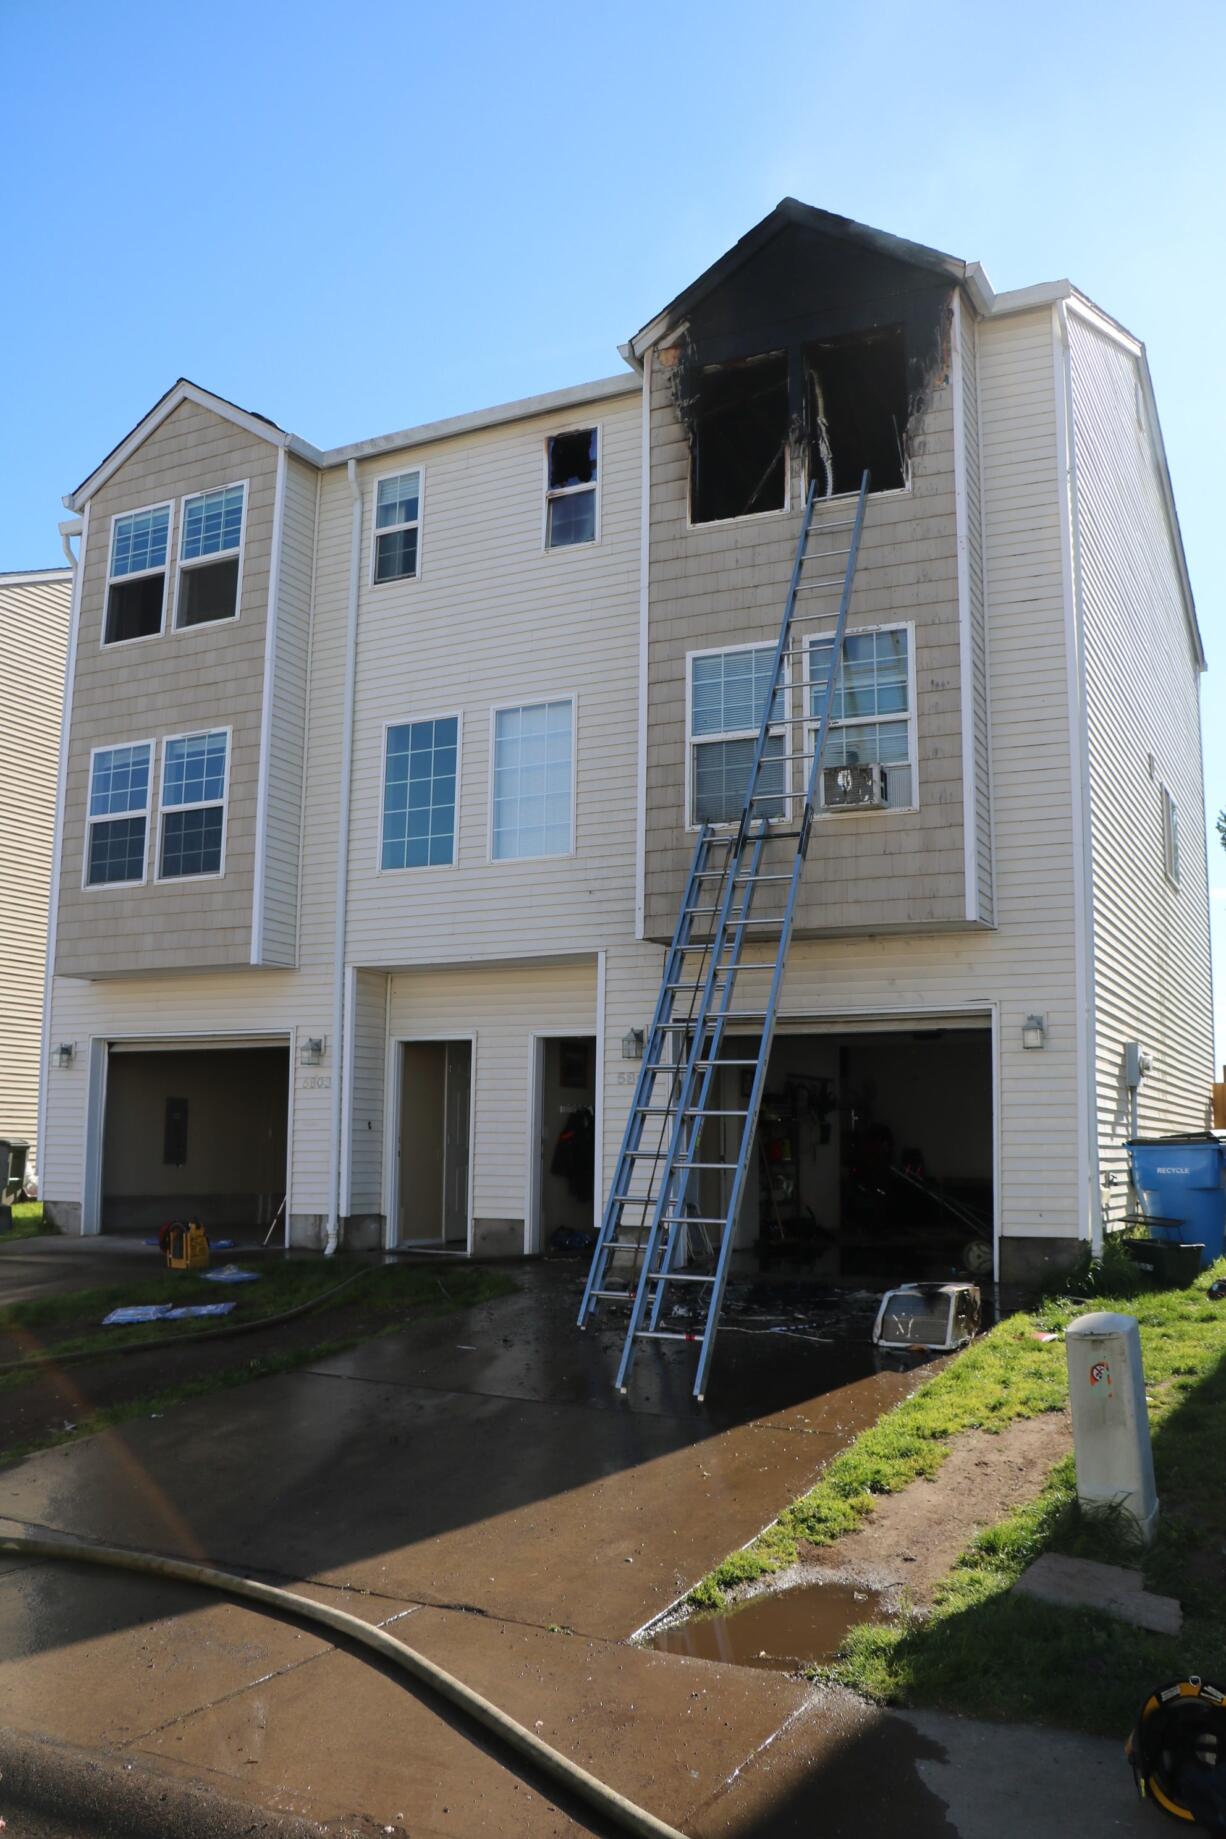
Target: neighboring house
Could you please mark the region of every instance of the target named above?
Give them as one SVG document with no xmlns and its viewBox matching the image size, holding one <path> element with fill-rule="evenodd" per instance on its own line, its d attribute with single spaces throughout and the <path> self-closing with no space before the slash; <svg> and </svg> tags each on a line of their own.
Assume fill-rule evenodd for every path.
<svg viewBox="0 0 1226 1839">
<path fill-rule="evenodd" d="M 38 1108 L 49 902 L 56 803 L 56 785 L 69 622 L 71 570 L 63 567 L 0 574 L 0 681 L 3 685 L 3 707 L 0 711 L 0 1138 L 23 1138 L 34 1147 Z"/>
<path fill-rule="evenodd" d="M 59 1223 L 80 1231 L 139 1229 L 191 1209 L 213 1224 L 273 1226 L 283 1205 L 292 1243 L 422 1244 L 483 1254 L 539 1251 L 557 1228 L 591 1225 L 615 1156 L 697 823 L 734 816 L 761 707 L 758 651 L 776 637 L 805 491 L 818 478 L 817 530 L 842 522 L 864 466 L 873 478 L 828 759 L 880 765 L 875 806 L 819 813 L 783 996 L 757 1173 L 741 1216 L 747 1246 L 769 1210 L 831 1229 L 844 1272 L 886 1251 L 902 1276 L 934 1256 L 902 1165 L 986 1222 L 1001 1275 L 1024 1278 L 1072 1257 L 1124 1211 L 1130 1041 L 1155 1056 L 1137 1097 L 1144 1132 L 1203 1126 L 1212 1057 L 1199 720 L 1200 645 L 1143 347 L 1064 281 L 997 297 L 979 268 L 787 200 L 627 345 L 622 376 L 324 452 L 190 383 L 179 382 L 65 502 L 80 518 L 55 910 L 44 1192 Z M 812 696 L 830 661 L 817 644 L 798 658 L 790 698 Z M 591 1176 L 574 1152 L 590 1116 L 596 1146 Z M 881 1234 L 883 1183 L 899 1230 Z"/>
</svg>

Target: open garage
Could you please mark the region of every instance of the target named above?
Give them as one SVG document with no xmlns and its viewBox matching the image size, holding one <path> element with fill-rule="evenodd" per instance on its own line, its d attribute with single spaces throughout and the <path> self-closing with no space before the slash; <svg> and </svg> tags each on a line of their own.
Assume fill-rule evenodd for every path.
<svg viewBox="0 0 1226 1839">
<path fill-rule="evenodd" d="M 262 1235 L 277 1216 L 286 1192 L 290 1051 L 285 1043 L 262 1041 L 248 1044 L 111 1043 L 107 1059 L 101 1222 L 104 1232 L 149 1232 L 171 1219 L 199 1218 L 210 1231 L 223 1228 L 234 1236 Z"/>
</svg>

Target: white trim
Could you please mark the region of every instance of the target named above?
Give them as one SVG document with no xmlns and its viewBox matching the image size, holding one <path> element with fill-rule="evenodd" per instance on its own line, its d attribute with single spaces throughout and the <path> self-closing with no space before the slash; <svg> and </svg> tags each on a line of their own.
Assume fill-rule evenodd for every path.
<svg viewBox="0 0 1226 1839">
<path fill-rule="evenodd" d="M 149 856 L 151 821 L 154 805 L 154 782 L 157 758 L 157 740 L 155 736 L 132 741 L 119 741 L 96 745 L 90 750 L 87 773 L 84 838 L 81 887 L 84 892 L 96 893 L 142 886 L 149 880 Z M 90 812 L 94 763 L 97 755 L 122 749 L 148 747 L 149 753 L 146 804 L 143 812 L 146 828 L 141 877 L 126 881 L 89 882 L 89 871 L 91 831 L 94 823 L 115 822 L 143 815 L 136 810 L 93 817 Z M 68 730 L 66 721 L 64 727 L 65 735 Z"/>
<path fill-rule="evenodd" d="M 228 824 L 228 796 L 230 785 L 233 731 L 229 725 L 165 735 L 161 738 L 161 769 L 158 780 L 158 819 L 153 881 L 157 885 L 176 885 L 207 880 L 216 881 L 224 878 Z M 188 875 L 165 875 L 162 871 L 162 821 L 165 815 L 190 810 L 214 809 L 219 803 L 222 811 L 222 825 L 220 858 L 217 870 Z M 222 795 L 220 800 L 212 798 L 169 804 L 165 798 L 165 777 L 169 745 L 173 742 L 209 738 L 217 734 L 225 734 L 226 742 Z"/>
<path fill-rule="evenodd" d="M 504 864 L 561 860 L 574 857 L 577 851 L 577 773 L 579 730 L 578 722 L 579 698 L 577 691 L 560 691 L 528 697 L 520 697 L 508 702 L 491 705 L 489 713 L 489 737 L 487 859 L 490 863 Z M 568 701 L 572 709 L 571 732 L 570 838 L 568 850 L 548 852 L 542 855 L 497 857 L 494 853 L 494 786 L 496 758 L 496 716 L 502 712 L 542 707 Z"/>
<path fill-rule="evenodd" d="M 478 1064 L 478 1030 L 471 1029 L 388 1035 L 388 1075 L 385 1079 L 385 1148 L 384 1163 L 387 1200 L 385 1227 L 385 1248 L 391 1250 L 402 1244 L 398 1237 L 402 1172 L 400 1122 L 404 1046 L 416 1044 L 468 1042 L 471 1048 L 470 1079 L 466 1256 L 472 1257 L 475 1213 L 476 1107 Z M 445 1245 L 445 1218 L 446 1196 L 444 1187 L 438 1244 Z M 446 1095 L 444 1086 L 444 1130 L 446 1126 Z M 404 1241 L 406 1245 L 428 1242 Z"/>
<path fill-rule="evenodd" d="M 178 539 L 175 558 L 176 575 L 173 602 L 174 610 L 169 630 L 175 634 L 225 625 L 240 618 L 250 489 L 250 479 L 242 479 L 184 494 L 178 502 Z M 184 560 L 181 552 L 186 523 L 186 507 L 190 501 L 238 488 L 242 488 L 243 498 L 238 546 Z M 179 603 L 184 573 L 237 558 L 234 613 L 220 618 L 184 624 L 179 619 Z M 278 454 L 278 472 L 284 461 L 284 449 Z"/>
<path fill-rule="evenodd" d="M 1102 1205 L 1099 1173 L 1095 1038 L 1095 975 L 1094 916 L 1090 892 L 1092 854 L 1087 697 L 1085 689 L 1084 630 L 1071 361 L 1064 308 L 1058 303 L 1051 310 L 1053 389 L 1055 399 L 1057 488 L 1061 531 L 1060 553 L 1065 634 L 1067 706 L 1073 834 L 1072 847 L 1078 1110 L 1080 1122 L 1078 1142 L 1077 1237 L 1089 1239 L 1093 1255 L 1102 1253 Z"/>
<path fill-rule="evenodd" d="M 542 442 L 543 488 L 541 538 L 542 553 L 549 554 L 596 548 L 601 542 L 601 509 L 604 443 L 602 422 L 596 420 L 572 424 L 551 430 L 544 435 Z M 596 437 L 596 476 L 592 481 L 567 487 L 551 488 L 549 482 L 550 449 L 553 441 L 567 434 L 593 432 Z M 594 536 L 579 543 L 552 545 L 549 541 L 549 506 L 555 499 L 575 497 L 588 492 L 594 494 Z"/>
<path fill-rule="evenodd" d="M 340 1067 L 345 1101 L 343 1106 L 339 1166 L 339 1210 L 342 1220 L 352 1216 L 352 1141 L 353 1081 L 356 1050 L 356 1022 L 357 968 L 349 963 L 345 968 L 344 1036 L 341 1045 Z"/>
<path fill-rule="evenodd" d="M 375 475 L 370 481 L 371 487 L 372 521 L 368 578 L 367 585 L 372 589 L 391 587 L 422 578 L 422 561 L 426 467 L 421 461 L 414 464 Z M 379 486 L 386 480 L 403 477 L 415 472 L 418 478 L 418 514 L 416 519 L 381 528 L 377 523 Z M 379 538 L 415 528 L 417 535 L 414 569 L 411 574 L 394 575 L 382 580 L 376 579 L 376 572 Z"/>
<path fill-rule="evenodd" d="M 0 588 L 37 586 L 59 581 L 72 581 L 76 568 L 69 566 L 57 566 L 46 569 L 19 570 L 0 573 Z M 61 531 L 70 535 L 80 533 L 66 525 L 61 525 Z"/>
<path fill-rule="evenodd" d="M 170 580 L 174 559 L 175 521 L 175 502 L 173 498 L 113 513 L 109 524 L 103 604 L 99 646 L 100 650 L 108 651 L 115 647 L 142 643 L 166 633 Z M 116 577 L 113 572 L 115 525 L 118 521 L 166 508 L 168 513 L 165 562 L 161 568 L 147 568 Z M 163 577 L 163 594 L 159 626 L 156 632 L 136 635 L 126 639 L 108 640 L 110 591 L 112 587 L 150 578 L 160 573 Z"/>
<path fill-rule="evenodd" d="M 277 454 L 266 621 L 259 740 L 253 874 L 251 963 L 256 966 L 264 961 L 265 896 L 271 741 L 276 668 L 276 651 L 285 504 L 288 463 L 285 448 L 280 448 Z"/>
<path fill-rule="evenodd" d="M 976 420 L 978 494 L 980 525 L 979 562 L 981 594 L 983 661 L 985 700 L 985 745 L 987 765 L 988 870 L 992 928 L 997 926 L 997 904 L 998 900 L 996 778 L 993 733 L 992 627 L 989 564 L 987 535 L 988 503 L 985 463 L 985 445 L 980 380 L 982 372 L 983 346 L 976 327 L 975 338 Z"/>
<path fill-rule="evenodd" d="M 607 985 L 607 951 L 602 949 L 596 952 L 596 1025 L 594 1087 L 594 1159 L 593 1228 L 598 1233 L 602 1222 L 605 1190 L 604 1115 Z"/>
<path fill-rule="evenodd" d="M 965 916 L 969 923 L 979 921 L 978 856 L 978 794 L 975 759 L 975 715 L 974 670 L 971 617 L 969 505 L 965 432 L 965 401 L 966 379 L 962 347 L 963 329 L 960 291 L 955 289 L 952 302 L 950 383 L 953 408 L 953 443 L 957 595 L 959 630 L 960 721 L 963 810 L 963 859 Z"/>
<path fill-rule="evenodd" d="M 463 744 L 463 711 L 455 710 L 387 719 L 383 722 L 380 758 L 380 788 L 375 870 L 376 875 L 418 874 L 432 870 L 452 870 L 459 866 L 461 775 Z M 383 831 L 387 782 L 387 751 L 388 735 L 391 727 L 410 727 L 421 723 L 442 721 L 452 719 L 457 722 L 455 788 L 453 811 L 453 853 L 450 863 L 406 864 L 400 867 L 385 867 L 383 863 Z"/>
<path fill-rule="evenodd" d="M 857 816 L 867 816 L 877 819 L 887 816 L 913 814 L 920 809 L 920 769 L 918 739 L 917 676 L 915 622 L 903 620 L 856 627 L 845 631 L 844 640 L 876 633 L 902 630 L 907 633 L 908 707 L 905 718 L 908 732 L 908 764 L 912 779 L 912 801 L 907 805 L 890 804 L 876 809 L 829 807 L 824 806 L 824 788 L 819 776 L 814 812 L 814 819 L 841 819 Z M 899 715 L 836 718 L 831 714 L 827 737 L 834 731 L 866 726 L 899 725 L 903 718 Z M 806 704 L 808 698 L 810 645 L 828 635 L 809 633 L 804 639 L 804 669 L 802 689 Z M 816 741 L 816 723 L 810 717 L 805 724 L 805 751 L 810 754 Z"/>
<path fill-rule="evenodd" d="M 773 640 L 756 640 L 698 648 L 686 652 L 684 660 L 685 752 L 684 827 L 687 832 L 697 832 L 702 826 L 693 816 L 694 748 L 701 745 L 750 740 L 756 742 L 760 732 L 760 723 L 751 729 L 719 731 L 698 737 L 694 735 L 692 725 L 692 662 L 701 657 L 726 656 L 741 652 L 775 652 L 778 644 Z M 793 683 L 790 665 L 785 658 L 783 680 L 780 686 L 785 712 L 782 722 L 770 726 L 768 733 L 770 739 L 782 734 L 785 742 L 784 753 L 792 751 L 789 739 L 792 727 Z M 789 822 L 793 803 L 793 777 L 789 764 L 782 796 L 785 808 L 781 817 L 769 819 L 768 823 Z M 717 831 L 735 829 L 739 816 L 711 825 Z"/>
<path fill-rule="evenodd" d="M 649 671 L 651 467 L 651 404 L 653 351 L 649 350 L 644 361 L 641 430 L 641 490 L 637 716 L 635 842 L 635 901 L 634 938 L 639 941 L 645 937 Z"/>
<path fill-rule="evenodd" d="M 353 744 L 364 501 L 355 463 L 350 460 L 347 471 L 351 497 L 351 539 L 346 608 L 345 665 L 342 694 L 341 767 L 337 806 L 336 875 L 332 953 L 332 1036 L 334 1057 L 344 1036 L 345 1010 L 344 967 L 346 948 L 350 837 L 352 813 Z M 342 1068 L 337 1064 L 332 1083 L 329 1125 L 328 1208 L 324 1256 L 334 1255 L 340 1242 L 340 1164 L 345 1094 Z M 304 788 L 310 763 L 304 758 Z"/>
<path fill-rule="evenodd" d="M 87 1056 L 87 1086 L 83 1120 L 83 1132 L 81 1210 L 81 1236 L 97 1236 L 101 1233 L 102 1190 L 109 1065 L 109 1039 L 90 1035 Z"/>
<path fill-rule="evenodd" d="M 53 818 L 47 937 L 37 1100 L 35 1150 L 40 1182 L 45 1181 L 50 1046 L 65 812 L 69 737 L 71 728 L 82 588 L 91 509 L 87 503 L 83 514 L 77 555 L 71 574 L 68 635 L 64 667 L 62 715 L 58 745 L 55 805 Z M 70 532 L 62 532 L 63 545 L 67 554 Z M 44 1184 L 39 1191 L 45 1196 L 50 1192 Z"/>
</svg>

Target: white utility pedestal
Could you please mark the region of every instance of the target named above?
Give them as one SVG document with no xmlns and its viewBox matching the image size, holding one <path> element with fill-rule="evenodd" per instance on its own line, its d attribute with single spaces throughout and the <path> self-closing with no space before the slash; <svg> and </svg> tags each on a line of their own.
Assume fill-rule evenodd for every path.
<svg viewBox="0 0 1226 1839">
<path fill-rule="evenodd" d="M 1132 1516 L 1145 1543 L 1152 1539 L 1158 1511 L 1142 1364 L 1138 1321 L 1129 1315 L 1097 1311 L 1077 1318 L 1065 1330 L 1078 1497 L 1083 1506 L 1092 1510 L 1117 1506 Z"/>
</svg>

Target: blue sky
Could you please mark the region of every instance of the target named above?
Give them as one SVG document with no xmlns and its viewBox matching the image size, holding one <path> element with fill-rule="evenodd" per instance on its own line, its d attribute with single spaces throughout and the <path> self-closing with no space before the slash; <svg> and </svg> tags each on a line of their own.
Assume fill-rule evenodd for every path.
<svg viewBox="0 0 1226 1839">
<path fill-rule="evenodd" d="M 998 290 L 1067 275 L 1147 342 L 1210 665 L 1222 659 L 1221 431 L 1226 428 L 1226 370 L 1218 327 L 1226 288 L 1222 0 L 1033 0 L 1024 8 L 877 0 L 869 7 L 703 4 L 343 6 L 308 0 L 156 6 L 132 0 L 0 0 L 0 199 L 7 257 L 0 299 L 0 569 L 54 564 L 61 499 L 180 373 L 327 445 L 618 370 L 617 345 L 786 193 L 983 263 Z M 1216 670 L 1204 685 L 1209 803 L 1226 804 L 1226 707 Z M 1226 854 L 1212 841 L 1215 910 L 1226 922 Z"/>
</svg>

